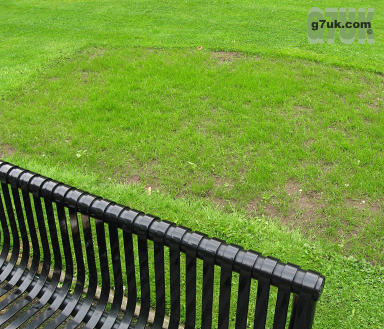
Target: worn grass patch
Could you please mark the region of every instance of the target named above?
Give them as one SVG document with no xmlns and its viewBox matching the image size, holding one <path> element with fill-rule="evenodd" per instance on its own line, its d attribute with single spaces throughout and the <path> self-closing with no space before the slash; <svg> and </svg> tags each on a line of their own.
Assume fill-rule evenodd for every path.
<svg viewBox="0 0 384 329">
<path fill-rule="evenodd" d="M 0 144 L 0 158 L 4 158 L 9 157 L 15 154 L 16 152 L 16 150 L 11 145 L 5 144 Z"/>
<path fill-rule="evenodd" d="M 382 171 L 384 160 L 382 156 L 383 133 L 384 77 L 378 74 L 317 64 L 309 61 L 218 53 L 200 49 L 169 50 L 157 49 L 121 49 L 93 47 L 48 70 L 27 87 L 14 90 L 3 101 L 0 137 L 3 143 L 10 145 L 25 157 L 86 172 L 92 171 L 105 179 L 128 184 L 141 184 L 152 189 L 165 191 L 175 197 L 194 196 L 209 199 L 228 212 L 239 211 L 250 216 L 265 215 L 279 219 L 291 227 L 301 229 L 311 237 L 334 241 L 342 252 L 383 265 L 384 216 L 382 210 L 384 182 Z"/>
</svg>

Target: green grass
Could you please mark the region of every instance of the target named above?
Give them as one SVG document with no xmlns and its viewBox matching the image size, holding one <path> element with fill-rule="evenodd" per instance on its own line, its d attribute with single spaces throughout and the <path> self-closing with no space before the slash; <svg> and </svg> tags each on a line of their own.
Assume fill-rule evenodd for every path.
<svg viewBox="0 0 384 329">
<path fill-rule="evenodd" d="M 384 9 L 384 1 L 348 1 L 348 7 L 362 8 L 373 7 L 375 11 L 373 26 L 375 37 L 375 45 L 361 45 L 357 43 L 345 45 L 337 41 L 332 45 L 310 45 L 307 39 L 306 24 L 308 10 L 313 7 L 339 7 L 343 5 L 339 2 L 330 0 L 320 2 L 312 1 L 285 1 L 284 4 L 265 0 L 259 1 L 246 0 L 236 1 L 171 0 L 153 1 L 112 1 L 40 0 L 24 1 L 7 0 L 0 3 L 0 29 L 1 33 L 0 56 L 2 60 L 0 71 L 0 89 L 13 87 L 19 85 L 40 70 L 60 58 L 66 58 L 86 44 L 125 46 L 170 47 L 174 48 L 202 46 L 213 49 L 232 50 L 276 56 L 289 56 L 305 58 L 332 64 L 339 64 L 383 72 L 384 52 L 384 21 L 382 13 Z"/>
<path fill-rule="evenodd" d="M 173 196 L 197 196 L 207 198 L 228 211 L 235 209 L 251 216 L 264 214 L 286 220 L 288 225 L 302 228 L 312 236 L 337 242 L 344 252 L 382 264 L 384 226 L 381 195 L 384 188 L 382 147 L 384 140 L 381 93 L 384 87 L 384 79 L 377 74 L 336 68 L 301 60 L 236 55 L 193 50 L 124 49 L 91 49 L 80 53 L 74 59 L 48 70 L 23 90 L 17 89 L 4 100 L 1 139 L 26 157 L 98 174 L 103 178 L 128 183 L 137 182 L 166 191 Z M 24 129 L 18 129 L 21 122 Z"/>
<path fill-rule="evenodd" d="M 332 1 L 317 2 L 223 1 L 7 1 L 0 2 L 0 157 L 92 191 L 207 233 L 321 272 L 327 276 L 326 289 L 318 307 L 316 328 L 382 328 L 384 320 L 380 312 L 383 308 L 384 222 L 383 176 L 384 42 L 384 2 L 351 1 L 347 7 L 374 7 L 375 45 L 352 44 L 310 45 L 307 40 L 306 17 L 310 7 L 340 7 L 339 3 Z M 142 190 L 149 187 L 154 191 L 150 197 Z"/>
</svg>

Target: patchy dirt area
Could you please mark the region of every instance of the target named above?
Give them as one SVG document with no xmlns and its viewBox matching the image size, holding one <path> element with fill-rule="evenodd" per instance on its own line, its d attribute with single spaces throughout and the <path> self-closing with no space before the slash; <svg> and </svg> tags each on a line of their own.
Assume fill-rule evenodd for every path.
<svg viewBox="0 0 384 329">
<path fill-rule="evenodd" d="M 290 180 L 278 191 L 271 192 L 271 197 L 265 198 L 256 198 L 248 203 L 247 209 L 247 213 L 250 217 L 264 215 L 268 217 L 279 221 L 288 227 L 293 228 L 298 228 L 305 232 L 310 232 L 327 229 L 328 225 L 332 225 L 329 222 L 325 211 L 331 207 L 332 200 L 328 200 L 322 192 L 307 191 L 297 182 Z M 368 223 L 371 219 L 380 216 L 384 208 L 384 199 L 372 200 L 362 198 L 356 199 L 347 198 L 339 203 L 337 207 L 344 207 L 346 212 L 352 216 L 356 216 L 362 219 Z M 351 221 L 337 229 L 340 231 L 335 240 L 342 239 L 345 248 L 357 238 L 361 237 L 362 226 Z"/>
<path fill-rule="evenodd" d="M 131 184 L 139 184 L 141 183 L 141 179 L 139 175 L 134 175 L 124 178 L 121 179 L 121 183 L 124 184 L 130 185 Z"/>
<path fill-rule="evenodd" d="M 302 223 L 306 224 L 313 221 L 317 218 L 318 212 L 324 206 L 321 193 L 312 192 L 304 192 L 298 183 L 290 181 L 285 185 L 285 190 L 292 201 L 292 206 L 288 208 L 290 208 L 289 215 L 286 221 L 298 221 Z"/>
<path fill-rule="evenodd" d="M 372 213 L 376 213 L 380 212 L 382 208 L 379 202 L 369 202 L 363 199 L 359 200 L 355 199 L 351 199 L 350 198 L 346 199 L 346 204 L 348 207 L 356 209 L 362 211 L 367 210 L 371 212 Z"/>
<path fill-rule="evenodd" d="M 8 144 L 0 144 L 0 159 L 6 157 L 10 156 L 16 153 L 16 149 L 10 145 Z"/>
<path fill-rule="evenodd" d="M 90 51 L 90 55 L 89 58 L 92 59 L 99 57 L 102 57 L 105 53 L 106 49 L 104 48 L 93 48 L 88 51 Z"/>
<path fill-rule="evenodd" d="M 257 199 L 253 200 L 248 203 L 247 212 L 251 215 L 263 215 L 280 220 L 283 223 L 289 226 L 300 227 L 304 229 L 309 228 L 315 220 L 319 218 L 319 214 L 324 206 L 324 202 L 321 193 L 309 192 L 304 192 L 300 185 L 293 181 L 288 181 L 283 188 L 283 194 L 287 195 L 286 199 L 281 196 L 273 196 L 267 200 L 265 199 Z"/>
<path fill-rule="evenodd" d="M 217 177 L 216 176 L 214 185 L 216 189 L 225 190 L 232 189 L 234 186 L 234 184 L 230 179 L 222 177 Z"/>
<path fill-rule="evenodd" d="M 224 199 L 217 197 L 213 197 L 212 199 L 214 203 L 219 209 L 223 210 L 225 208 L 226 202 Z"/>
<path fill-rule="evenodd" d="M 236 59 L 243 58 L 246 56 L 242 54 L 237 52 L 233 52 L 217 51 L 219 52 L 214 52 L 212 53 L 212 57 L 217 60 L 218 63 L 222 64 L 227 63 L 231 63 L 235 61 Z"/>
<path fill-rule="evenodd" d="M 313 110 L 311 107 L 309 107 L 298 105 L 299 106 L 295 106 L 293 112 L 295 116 L 300 116 L 310 114 L 314 111 Z"/>
</svg>

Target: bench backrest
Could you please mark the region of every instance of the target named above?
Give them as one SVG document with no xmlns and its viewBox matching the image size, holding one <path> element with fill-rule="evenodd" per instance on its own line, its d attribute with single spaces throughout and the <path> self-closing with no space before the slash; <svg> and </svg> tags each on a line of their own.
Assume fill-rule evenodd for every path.
<svg viewBox="0 0 384 329">
<path fill-rule="evenodd" d="M 108 309 L 101 318 L 99 324 L 114 320 L 124 328 L 135 323 L 136 328 L 144 328 L 153 309 L 154 317 L 153 328 L 162 328 L 165 316 L 169 314 L 169 328 L 178 328 L 182 320 L 184 328 L 248 328 L 247 324 L 256 329 L 265 328 L 267 321 L 273 322 L 273 328 L 287 328 L 303 329 L 312 327 L 315 307 L 324 285 L 324 278 L 316 272 L 303 270 L 295 265 L 282 263 L 278 260 L 242 248 L 171 223 L 150 215 L 104 199 L 5 162 L 0 161 L 0 201 L 1 241 L 0 268 L 7 262 L 16 262 L 18 258 L 32 255 L 32 269 L 39 262 L 41 276 L 50 274 L 53 280 L 65 272 L 61 285 L 68 288 L 67 293 L 79 298 L 87 286 L 85 298 L 91 301 L 97 292 L 97 286 L 101 286 L 99 301 L 102 311 Z M 141 303 L 138 318 L 133 317 L 137 303 Z M 125 316 L 117 318 L 123 306 Z M 275 288 L 275 297 L 270 293 Z"/>
</svg>

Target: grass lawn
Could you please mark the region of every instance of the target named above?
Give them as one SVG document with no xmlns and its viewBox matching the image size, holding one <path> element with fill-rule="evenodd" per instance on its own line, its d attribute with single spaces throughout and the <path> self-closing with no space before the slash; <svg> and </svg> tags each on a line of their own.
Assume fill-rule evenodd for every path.
<svg viewBox="0 0 384 329">
<path fill-rule="evenodd" d="M 85 1 L 69 0 L 2 0 L 0 4 L 0 56 L 2 65 L 0 67 L 0 90 L 21 85 L 47 66 L 54 65 L 59 60 L 73 55 L 78 49 L 91 45 L 109 45 L 131 47 L 157 47 L 178 48 L 203 46 L 210 49 L 238 51 L 276 56 L 288 56 L 313 59 L 320 62 L 360 68 L 384 73 L 384 35 L 380 32 L 384 30 L 384 2 L 380 1 L 350 0 L 347 7 L 358 8 L 374 7 L 375 11 L 373 26 L 375 37 L 375 45 L 361 45 L 357 43 L 345 45 L 337 41 L 331 45 L 312 45 L 308 43 L 306 27 L 308 10 L 313 7 L 341 7 L 341 3 L 333 0 L 315 1 L 287 1 L 283 4 L 266 0 L 255 1 L 251 0 L 228 1 L 206 0 L 186 0 L 182 1 L 170 0 L 134 0 L 128 1 L 110 0 L 106 1 L 90 0 Z"/>
<path fill-rule="evenodd" d="M 383 308 L 384 278 L 384 159 L 383 155 L 384 135 L 384 36 L 384 3 L 350 2 L 349 7 L 374 7 L 375 45 L 341 44 L 309 45 L 306 34 L 306 16 L 309 9 L 320 4 L 288 1 L 281 5 L 265 1 L 130 1 L 39 1 L 4 1 L 0 3 L 1 32 L 0 59 L 0 157 L 145 211 L 244 246 L 321 272 L 327 277 L 326 288 L 318 307 L 315 328 L 382 328 L 384 324 Z M 334 1 L 323 1 L 320 7 L 339 7 Z M 154 191 L 150 196 L 145 192 L 149 186 Z"/>
</svg>

